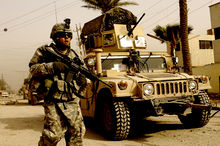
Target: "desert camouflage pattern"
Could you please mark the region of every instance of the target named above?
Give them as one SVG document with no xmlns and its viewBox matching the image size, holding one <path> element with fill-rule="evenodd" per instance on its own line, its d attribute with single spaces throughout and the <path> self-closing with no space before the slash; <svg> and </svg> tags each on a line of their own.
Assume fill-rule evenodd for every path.
<svg viewBox="0 0 220 146">
<path fill-rule="evenodd" d="M 84 24 L 81 35 L 81 38 L 84 39 L 84 35 L 85 36 L 93 34 L 100 33 L 104 31 L 111 30 L 114 28 L 114 24 L 126 24 L 128 30 L 132 29 L 131 28 L 131 25 L 135 25 L 137 21 L 137 17 L 135 16 L 129 11 L 125 9 L 118 7 L 117 7 L 108 11 L 102 15 Z"/>
<path fill-rule="evenodd" d="M 137 17 L 135 16 L 129 11 L 125 9 L 118 7 L 115 8 L 110 10 L 105 13 L 105 21 L 103 25 L 104 25 L 103 27 L 103 31 L 111 30 L 114 29 L 114 24 L 125 24 L 127 25 L 127 29 L 129 30 L 131 29 L 131 25 L 135 25 L 137 20 Z"/>
<path fill-rule="evenodd" d="M 49 46 L 45 45 L 37 49 L 29 64 L 31 76 L 35 78 L 34 83 L 35 81 L 36 83 L 35 91 L 37 87 L 43 88 L 42 87 L 46 89 L 38 89 L 39 91 L 43 91 L 38 94 L 42 96 L 42 92 L 44 91 L 45 91 L 44 96 L 46 96 L 50 87 L 51 86 L 42 86 L 42 85 L 43 84 L 47 85 L 48 81 L 53 80 L 51 81 L 56 82 L 56 89 L 54 89 L 53 93 L 53 97 L 48 99 L 48 100 L 53 99 L 62 100 L 66 101 L 71 100 L 70 97 L 74 99 L 74 98 L 78 97 L 73 93 L 72 89 L 70 89 L 65 81 L 65 75 L 66 74 L 62 73 L 58 75 L 53 75 L 55 74 L 53 66 L 53 61 L 54 63 L 55 59 L 50 57 L 51 56 L 45 53 L 45 49 L 46 47 L 51 50 L 54 51 L 53 47 L 55 46 L 52 44 Z M 85 77 L 83 78 L 81 73 L 77 72 L 76 71 L 75 76 L 76 80 L 74 80 L 69 84 L 74 87 L 79 94 L 85 90 L 86 88 Z M 68 58 L 72 58 L 76 57 L 75 53 L 70 50 L 69 50 L 67 54 Z M 44 82 L 42 83 L 41 79 L 44 78 Z M 38 78 L 39 76 L 39 81 L 36 78 Z M 41 87 L 39 83 L 39 82 L 41 83 Z"/>
<path fill-rule="evenodd" d="M 50 38 L 53 38 L 54 37 L 56 33 L 61 32 L 68 32 L 72 33 L 72 30 L 70 28 L 66 28 L 66 24 L 64 23 L 57 23 L 59 24 L 55 24 L 52 29 L 50 36 Z"/>
<path fill-rule="evenodd" d="M 39 142 L 39 146 L 54 146 L 64 137 L 68 146 L 82 145 L 82 140 L 85 133 L 85 127 L 83 121 L 79 104 L 79 98 L 74 94 L 73 90 L 69 88 L 68 83 L 75 88 L 77 92 L 83 92 L 86 87 L 85 78 L 78 72 L 75 73 L 74 80 L 70 83 L 65 82 L 65 73 L 55 74 L 53 66 L 53 62 L 56 61 L 55 59 L 50 57 L 50 55 L 46 54 L 45 47 L 54 51 L 54 43 L 49 46 L 45 45 L 37 49 L 29 64 L 31 76 L 35 77 L 35 81 L 39 76 L 39 80 L 44 79 L 44 82 L 39 82 L 44 85 L 42 89 L 38 91 L 45 91 L 44 105 L 45 119 L 43 132 Z M 77 55 L 70 49 L 65 55 L 71 58 L 73 58 Z"/>
<path fill-rule="evenodd" d="M 39 143 L 39 146 L 56 146 L 59 141 L 60 141 L 62 137 L 65 137 L 66 145 L 69 146 L 79 146 L 83 145 L 83 141 L 82 140 L 85 133 L 85 127 L 83 121 L 79 104 L 79 100 L 78 99 L 73 101 L 63 103 L 45 102 L 44 105 L 45 116 L 44 127 Z"/>
</svg>

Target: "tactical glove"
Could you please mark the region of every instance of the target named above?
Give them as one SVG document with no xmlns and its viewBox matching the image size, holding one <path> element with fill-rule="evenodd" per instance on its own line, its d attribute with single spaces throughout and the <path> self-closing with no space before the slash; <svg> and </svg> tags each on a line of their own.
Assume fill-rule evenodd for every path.
<svg viewBox="0 0 220 146">
<path fill-rule="evenodd" d="M 53 63 L 54 73 L 67 73 L 69 71 L 69 67 L 65 64 L 61 62 L 55 62 Z"/>
<path fill-rule="evenodd" d="M 87 83 L 87 81 L 85 75 L 84 75 L 80 73 L 76 74 L 76 81 L 77 85 L 86 87 Z"/>
</svg>

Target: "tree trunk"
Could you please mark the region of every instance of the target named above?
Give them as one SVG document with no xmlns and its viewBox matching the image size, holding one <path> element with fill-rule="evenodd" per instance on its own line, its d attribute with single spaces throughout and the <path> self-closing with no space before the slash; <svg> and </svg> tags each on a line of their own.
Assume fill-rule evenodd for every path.
<svg viewBox="0 0 220 146">
<path fill-rule="evenodd" d="M 180 14 L 180 35 L 182 48 L 183 62 L 184 68 L 184 72 L 189 73 L 187 74 L 192 74 L 191 58 L 189 49 L 188 38 L 188 24 L 187 20 L 188 22 L 187 14 L 188 16 L 187 11 L 187 0 L 179 0 Z"/>
</svg>

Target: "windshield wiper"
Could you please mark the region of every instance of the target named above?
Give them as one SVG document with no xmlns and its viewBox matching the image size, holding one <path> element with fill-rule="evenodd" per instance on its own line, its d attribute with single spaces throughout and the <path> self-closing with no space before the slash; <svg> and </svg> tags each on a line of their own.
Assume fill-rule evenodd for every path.
<svg viewBox="0 0 220 146">
<path fill-rule="evenodd" d="M 110 55 L 111 57 L 111 53 L 109 53 L 106 58 L 102 60 L 102 64 L 105 60 L 107 60 Z"/>
<path fill-rule="evenodd" d="M 144 64 L 147 63 L 147 62 L 152 55 L 152 52 L 150 52 L 150 54 L 148 58 L 144 61 Z"/>
</svg>

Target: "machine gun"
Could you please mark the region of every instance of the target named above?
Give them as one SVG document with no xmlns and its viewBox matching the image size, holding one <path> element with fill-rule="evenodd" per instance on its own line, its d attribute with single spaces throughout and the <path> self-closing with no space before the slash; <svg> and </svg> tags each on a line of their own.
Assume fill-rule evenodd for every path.
<svg viewBox="0 0 220 146">
<path fill-rule="evenodd" d="M 145 13 L 143 13 L 143 14 L 134 26 L 128 33 L 128 36 L 132 35 L 133 32 L 136 27 L 145 15 Z"/>
<path fill-rule="evenodd" d="M 87 77 L 85 78 L 91 79 L 89 80 L 101 82 L 111 88 L 112 86 L 109 84 L 99 79 L 98 76 L 97 76 L 89 71 L 84 67 L 81 66 L 81 62 L 79 65 L 78 61 L 76 63 L 76 60 L 78 60 L 79 59 L 71 59 L 66 57 L 64 57 L 60 55 L 54 51 L 50 50 L 51 49 L 46 48 L 46 50 L 49 54 L 50 55 L 51 55 L 57 59 L 58 61 L 62 62 L 68 66 L 69 68 L 70 66 L 70 71 L 71 69 L 74 73 L 74 71 L 78 71 L 84 75 Z"/>
</svg>

